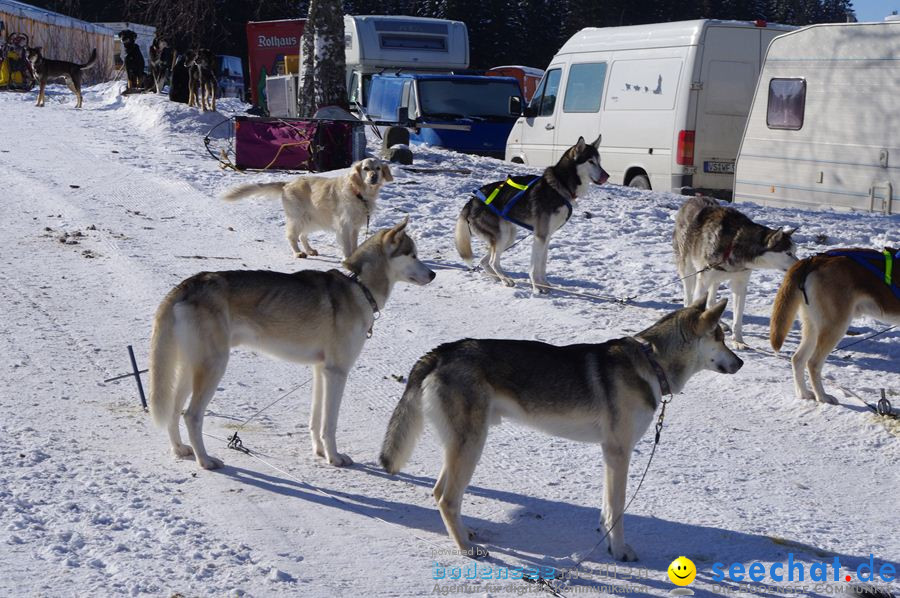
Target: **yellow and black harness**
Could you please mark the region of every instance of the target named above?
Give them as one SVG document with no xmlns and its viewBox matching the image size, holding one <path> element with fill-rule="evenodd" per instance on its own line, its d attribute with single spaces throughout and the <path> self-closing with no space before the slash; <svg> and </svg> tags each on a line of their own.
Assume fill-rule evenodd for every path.
<svg viewBox="0 0 900 598">
<path fill-rule="evenodd" d="M 474 196 L 480 200 L 488 209 L 501 218 L 528 230 L 533 232 L 533 227 L 511 216 L 510 212 L 516 204 L 534 184 L 541 180 L 541 176 L 525 175 L 521 176 L 509 176 L 506 180 L 490 183 L 473 192 Z M 570 200 L 561 196 L 568 210 L 566 221 L 571 217 L 573 210 Z"/>
<path fill-rule="evenodd" d="M 894 248 L 885 248 L 881 251 L 862 249 L 837 249 L 824 252 L 820 255 L 835 257 L 847 257 L 873 273 L 887 285 L 898 299 L 900 299 L 900 290 L 895 279 L 893 270 L 895 262 L 900 261 L 900 249 Z M 808 305 L 805 288 L 805 275 L 800 286 L 804 296 L 805 301 Z"/>
</svg>

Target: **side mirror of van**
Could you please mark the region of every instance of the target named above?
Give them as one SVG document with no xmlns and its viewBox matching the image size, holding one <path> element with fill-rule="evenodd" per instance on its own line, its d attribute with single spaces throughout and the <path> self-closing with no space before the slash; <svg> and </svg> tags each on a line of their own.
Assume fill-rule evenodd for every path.
<svg viewBox="0 0 900 598">
<path fill-rule="evenodd" d="M 510 114 L 518 116 L 522 114 L 522 98 L 518 96 L 510 96 L 509 101 L 509 112 Z"/>
</svg>

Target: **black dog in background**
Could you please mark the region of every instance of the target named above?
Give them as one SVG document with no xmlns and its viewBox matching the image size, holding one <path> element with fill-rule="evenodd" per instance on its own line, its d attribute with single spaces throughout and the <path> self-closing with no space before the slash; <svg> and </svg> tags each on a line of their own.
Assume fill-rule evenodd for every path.
<svg viewBox="0 0 900 598">
<path fill-rule="evenodd" d="M 150 68 L 156 93 L 161 93 L 164 87 L 171 82 L 172 72 L 175 65 L 176 55 L 174 48 L 170 47 L 167 41 L 156 35 L 149 49 Z"/>
<path fill-rule="evenodd" d="M 193 63 L 195 54 L 192 50 L 186 53 L 178 55 L 171 70 L 171 80 L 169 86 L 169 100 L 182 103 L 188 103 L 190 96 L 190 69 L 187 65 Z"/>
<path fill-rule="evenodd" d="M 140 49 L 136 42 L 137 35 L 134 31 L 126 29 L 127 30 L 120 31 L 118 35 L 122 42 L 125 52 L 125 57 L 124 61 L 129 90 L 143 90 L 145 77 L 145 61 Z"/>
</svg>

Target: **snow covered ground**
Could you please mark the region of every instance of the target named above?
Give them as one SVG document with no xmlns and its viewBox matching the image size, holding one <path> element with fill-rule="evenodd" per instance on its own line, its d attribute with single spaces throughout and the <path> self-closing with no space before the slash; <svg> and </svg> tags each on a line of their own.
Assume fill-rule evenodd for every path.
<svg viewBox="0 0 900 598">
<path fill-rule="evenodd" d="M 496 596 L 536 589 L 520 581 L 435 580 L 442 568 L 472 572 L 473 562 L 446 553 L 453 548 L 429 492 L 441 464 L 437 438 L 428 430 L 403 474 L 391 479 L 375 463 L 384 428 L 403 387 L 400 381 L 420 355 L 439 343 L 467 336 L 537 339 L 553 343 L 594 342 L 638 332 L 681 301 L 669 244 L 679 196 L 608 186 L 594 188 L 550 246 L 550 282 L 581 293 L 533 297 L 526 283 L 530 240 L 509 251 L 504 264 L 520 283 L 511 289 L 463 269 L 452 245 L 453 223 L 467 191 L 515 169 L 499 161 L 417 148 L 417 166 L 470 169 L 472 174 L 395 172 L 396 181 L 384 189 L 373 227 L 387 227 L 407 213 L 422 256 L 444 266 L 429 287 L 398 286 L 349 378 L 338 429 L 339 444 L 358 464 L 338 470 L 311 456 L 308 440 L 308 383 L 243 428 L 241 438 L 267 462 L 227 449 L 223 440 L 207 439 L 209 451 L 227 461 L 226 469 L 210 473 L 171 456 L 165 432 L 155 428 L 140 407 L 133 381 L 101 382 L 130 369 L 126 348 L 130 343 L 145 368 L 152 317 L 161 298 L 175 283 L 201 270 L 334 268 L 337 250 L 329 234 L 312 238 L 324 257 L 300 262 L 288 252 L 279 201 L 252 200 L 227 205 L 217 197 L 234 183 L 285 178 L 283 173 L 245 175 L 221 170 L 203 149 L 202 135 L 220 119 L 152 95 L 121 97 L 115 84 L 87 89 L 83 110 L 75 110 L 70 92 L 53 86 L 44 109 L 33 108 L 34 95 L 0 94 L 0 236 L 3 246 L 0 278 L 0 592 L 10 596 L 203 595 L 406 596 L 459 591 Z M 794 399 L 788 362 L 759 351 L 742 351 L 746 366 L 735 376 L 699 373 L 669 407 L 661 443 L 643 488 L 625 518 L 626 535 L 641 561 L 618 569 L 601 549 L 587 557 L 580 581 L 562 591 L 566 596 L 588 589 L 660 596 L 673 589 L 665 570 L 677 555 L 690 557 L 700 572 L 691 588 L 700 596 L 717 595 L 713 563 L 786 563 L 789 553 L 805 566 L 839 557 L 842 577 L 870 558 L 899 568 L 900 427 L 888 425 L 835 387 L 840 383 L 873 402 L 883 387 L 900 407 L 900 330 L 833 354 L 826 366 L 826 385 L 842 400 L 838 407 L 804 403 Z M 594 546 L 603 479 L 600 449 L 506 424 L 493 429 L 464 503 L 463 514 L 493 555 L 480 569 L 538 564 L 563 569 Z M 206 419 L 206 432 L 221 439 L 263 406 L 309 379 L 308 368 L 237 350 Z M 900 218 L 742 207 L 753 219 L 773 225 L 797 225 L 801 256 L 843 245 L 900 243 Z M 768 315 L 780 273 L 754 273 L 745 321 L 745 338 L 755 349 L 768 350 Z M 629 495 L 645 465 L 653 440 L 648 433 L 633 457 Z M 867 335 L 884 327 L 872 320 L 858 320 L 850 331 Z M 626 306 L 588 295 L 639 296 Z M 224 100 L 222 114 L 241 109 L 234 101 Z M 790 355 L 800 335 L 796 329 L 786 344 Z M 782 590 L 756 587 L 762 595 L 781 596 Z M 831 596 L 823 586 L 799 594 Z"/>
</svg>

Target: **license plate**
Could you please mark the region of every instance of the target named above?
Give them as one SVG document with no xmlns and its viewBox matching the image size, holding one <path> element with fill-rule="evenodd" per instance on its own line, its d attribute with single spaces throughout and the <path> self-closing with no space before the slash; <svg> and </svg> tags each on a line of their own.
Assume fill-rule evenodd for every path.
<svg viewBox="0 0 900 598">
<path fill-rule="evenodd" d="M 704 161 L 704 172 L 709 173 L 715 173 L 734 174 L 734 161 Z"/>
</svg>

